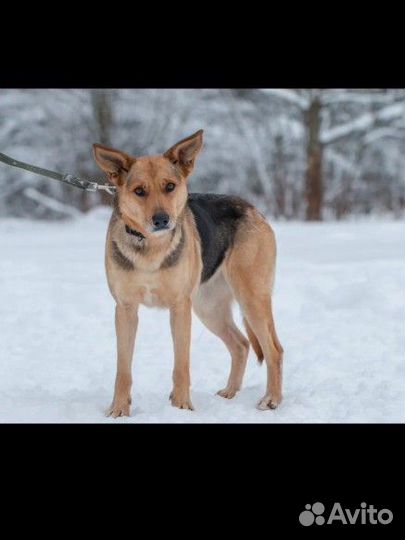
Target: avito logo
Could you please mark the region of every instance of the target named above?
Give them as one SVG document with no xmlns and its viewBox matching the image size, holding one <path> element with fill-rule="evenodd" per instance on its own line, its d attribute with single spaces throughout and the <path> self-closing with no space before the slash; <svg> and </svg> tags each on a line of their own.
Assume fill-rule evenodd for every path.
<svg viewBox="0 0 405 540">
<path fill-rule="evenodd" d="M 343 525 L 360 523 L 361 524 L 380 524 L 385 525 L 391 523 L 393 519 L 393 513 L 388 509 L 377 509 L 372 505 L 368 505 L 364 502 L 361 503 L 359 508 L 352 510 L 342 507 L 340 503 L 335 503 L 327 516 L 324 516 L 325 510 L 325 506 L 320 502 L 305 505 L 305 510 L 300 513 L 299 518 L 300 523 L 304 526 L 309 526 L 315 523 L 317 525 L 330 524 L 335 522 L 339 522 Z"/>
</svg>

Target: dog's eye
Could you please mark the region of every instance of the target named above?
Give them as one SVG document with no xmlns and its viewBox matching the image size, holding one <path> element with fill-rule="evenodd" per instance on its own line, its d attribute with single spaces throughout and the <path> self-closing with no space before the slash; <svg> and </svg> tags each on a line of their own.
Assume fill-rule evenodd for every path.
<svg viewBox="0 0 405 540">
<path fill-rule="evenodd" d="M 166 192 L 170 192 L 174 190 L 176 186 L 174 183 L 170 182 L 166 184 L 165 188 Z"/>
<path fill-rule="evenodd" d="M 134 192 L 137 196 L 141 197 L 145 196 L 146 192 L 145 191 L 142 187 L 138 187 L 136 188 L 135 188 Z"/>
</svg>

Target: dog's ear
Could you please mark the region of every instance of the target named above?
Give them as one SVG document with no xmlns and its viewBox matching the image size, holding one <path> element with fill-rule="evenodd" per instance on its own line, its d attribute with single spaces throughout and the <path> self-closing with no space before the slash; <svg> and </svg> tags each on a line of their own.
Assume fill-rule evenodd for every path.
<svg viewBox="0 0 405 540">
<path fill-rule="evenodd" d="M 106 172 L 111 182 L 116 185 L 119 186 L 123 184 L 123 173 L 128 172 L 131 165 L 135 162 L 135 158 L 128 155 L 123 152 L 110 148 L 100 144 L 93 144 L 93 152 L 95 160 L 101 169 Z"/>
<path fill-rule="evenodd" d="M 194 166 L 195 160 L 202 147 L 203 139 L 203 130 L 201 129 L 192 135 L 178 142 L 162 155 L 168 159 L 175 165 L 179 166 L 185 175 L 189 175 Z"/>
</svg>

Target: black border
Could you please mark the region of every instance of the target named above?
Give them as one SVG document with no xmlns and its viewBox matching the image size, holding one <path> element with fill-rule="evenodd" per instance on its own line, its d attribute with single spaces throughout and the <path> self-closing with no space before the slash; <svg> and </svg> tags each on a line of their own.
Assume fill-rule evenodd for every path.
<svg viewBox="0 0 405 540">
<path fill-rule="evenodd" d="M 43 537 L 97 537 L 122 538 L 126 537 L 155 538 L 214 538 L 218 537 L 233 538 L 374 538 L 399 539 L 404 537 L 404 474 L 405 432 L 403 425 L 318 424 L 220 424 L 159 424 L 10 425 L 1 425 L 3 476 L 2 530 L 8 526 L 10 538 L 19 538 L 36 533 Z M 363 501 L 378 508 L 388 508 L 395 514 L 391 525 L 334 525 L 302 527 L 297 518 L 306 504 L 321 501 L 329 508 L 335 501 L 353 510 Z"/>
<path fill-rule="evenodd" d="M 147 6 L 137 5 L 133 14 L 126 7 L 79 11 L 72 6 L 61 7 L 62 13 L 54 20 L 49 20 L 49 12 L 40 20 L 40 7 L 35 6 L 33 21 L 28 13 L 20 17 L 20 7 L 16 6 L 17 13 L 4 24 L 0 38 L 2 56 L 0 66 L 0 87 L 37 88 L 61 87 L 228 88 L 284 87 L 299 88 L 400 88 L 405 86 L 405 3 L 401 0 L 385 0 L 383 4 L 361 0 L 339 0 L 339 2 L 297 2 L 241 5 L 220 9 L 208 3 L 183 9 L 179 5 Z"/>
</svg>

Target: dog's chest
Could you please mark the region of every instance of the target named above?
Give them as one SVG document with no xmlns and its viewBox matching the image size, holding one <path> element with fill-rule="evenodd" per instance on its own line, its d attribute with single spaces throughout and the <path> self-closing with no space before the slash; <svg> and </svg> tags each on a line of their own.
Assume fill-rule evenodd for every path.
<svg viewBox="0 0 405 540">
<path fill-rule="evenodd" d="M 111 291 L 117 301 L 125 303 L 131 302 L 149 307 L 169 308 L 181 298 L 189 294 L 198 278 L 200 266 L 196 263 L 190 263 L 190 256 L 194 261 L 195 255 L 194 246 L 184 233 L 183 229 L 179 229 L 168 247 L 161 250 L 151 249 L 147 246 L 143 249 L 136 249 L 136 245 L 127 236 L 119 233 L 109 235 L 107 239 L 106 263 L 107 277 Z"/>
<path fill-rule="evenodd" d="M 137 303 L 142 304 L 148 307 L 164 307 L 167 301 L 164 286 L 158 272 L 152 272 L 149 274 L 145 272 L 139 272 L 135 271 L 127 274 L 126 279 L 120 279 L 115 282 L 115 289 L 120 298 L 126 299 L 131 298 Z"/>
<path fill-rule="evenodd" d="M 150 281 L 138 287 L 138 295 L 141 303 L 148 307 L 158 307 L 164 305 L 164 300 L 162 297 L 162 293 L 160 284 L 156 281 L 150 280 Z"/>
</svg>

